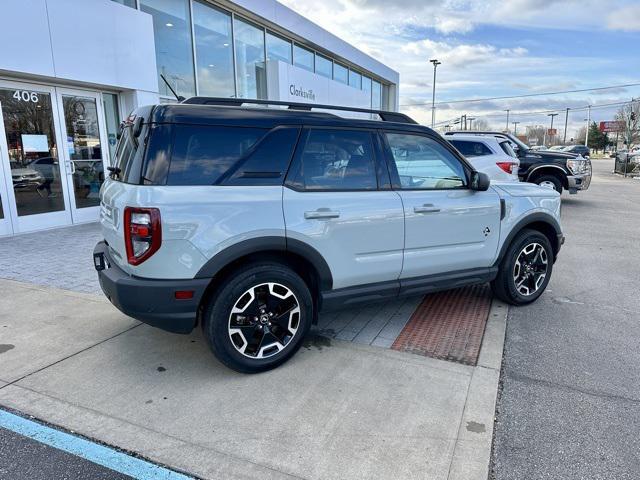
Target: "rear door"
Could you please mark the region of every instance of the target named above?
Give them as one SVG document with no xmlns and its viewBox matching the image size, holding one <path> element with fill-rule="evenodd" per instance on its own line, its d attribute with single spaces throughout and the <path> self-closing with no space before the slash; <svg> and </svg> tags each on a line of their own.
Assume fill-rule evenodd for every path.
<svg viewBox="0 0 640 480">
<path fill-rule="evenodd" d="M 303 131 L 283 194 L 283 206 L 287 237 L 301 241 L 317 250 L 327 262 L 332 272 L 334 289 L 358 285 L 397 280 L 402 268 L 404 233 L 404 212 L 399 195 L 390 189 L 388 173 L 379 160 L 380 152 L 375 134 L 366 130 L 323 128 L 308 128 Z"/>
<path fill-rule="evenodd" d="M 473 191 L 468 187 L 467 168 L 446 142 L 437 140 L 429 135 L 387 132 L 383 134 L 392 181 L 402 199 L 405 215 L 405 242 L 404 259 L 401 279 L 487 267 L 494 261 L 498 245 L 500 222 L 500 197 L 491 189 L 485 192 Z"/>
</svg>

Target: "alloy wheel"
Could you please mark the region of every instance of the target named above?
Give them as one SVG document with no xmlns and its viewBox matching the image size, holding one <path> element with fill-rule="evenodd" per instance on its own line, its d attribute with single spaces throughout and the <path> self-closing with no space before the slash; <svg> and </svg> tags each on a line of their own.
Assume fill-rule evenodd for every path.
<svg viewBox="0 0 640 480">
<path fill-rule="evenodd" d="M 300 304 L 295 294 L 287 287 L 278 283 L 264 283 L 254 286 L 245 291 L 234 304 L 229 317 L 228 328 L 229 337 L 236 350 L 244 356 L 254 359 L 261 359 L 274 356 L 284 349 L 296 335 L 300 324 L 300 317 L 301 313 Z"/>
<path fill-rule="evenodd" d="M 526 245 L 519 253 L 514 266 L 513 273 L 513 277 L 516 289 L 522 296 L 529 296 L 535 294 L 543 284 L 547 275 L 548 267 L 548 256 L 544 247 L 538 243 L 534 242 Z"/>
<path fill-rule="evenodd" d="M 556 190 L 556 185 L 551 181 L 545 180 L 547 181 L 542 181 L 539 185 L 544 187 L 551 188 L 555 190 Z"/>
</svg>

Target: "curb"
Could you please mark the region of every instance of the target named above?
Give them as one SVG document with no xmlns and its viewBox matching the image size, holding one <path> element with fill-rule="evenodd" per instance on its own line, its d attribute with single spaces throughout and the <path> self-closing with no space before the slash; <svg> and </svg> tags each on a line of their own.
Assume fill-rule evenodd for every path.
<svg viewBox="0 0 640 480">
<path fill-rule="evenodd" d="M 453 480 L 487 480 L 489 473 L 496 403 L 505 337 L 508 308 L 507 304 L 494 299 L 491 306 L 478 362 L 473 371 L 451 461 L 447 478 Z"/>
</svg>

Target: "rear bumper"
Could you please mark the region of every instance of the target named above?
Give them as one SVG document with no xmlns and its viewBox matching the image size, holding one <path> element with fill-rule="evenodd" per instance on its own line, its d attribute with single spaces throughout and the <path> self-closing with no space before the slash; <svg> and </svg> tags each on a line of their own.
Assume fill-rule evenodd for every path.
<svg viewBox="0 0 640 480">
<path fill-rule="evenodd" d="M 103 241 L 98 243 L 94 249 L 94 263 L 102 261 L 105 268 L 98 271 L 99 283 L 104 293 L 113 305 L 125 314 L 135 319 L 155 327 L 175 333 L 190 333 L 195 326 L 199 304 L 210 279 L 163 280 L 145 279 L 129 275 L 117 266 L 110 256 L 107 244 Z M 193 291 L 193 297 L 185 300 L 179 300 L 175 298 L 175 291 Z"/>
</svg>

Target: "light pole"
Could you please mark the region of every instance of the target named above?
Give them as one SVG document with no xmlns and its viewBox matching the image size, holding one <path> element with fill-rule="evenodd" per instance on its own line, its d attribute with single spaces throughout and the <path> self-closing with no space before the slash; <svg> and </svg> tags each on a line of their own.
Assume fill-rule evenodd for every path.
<svg viewBox="0 0 640 480">
<path fill-rule="evenodd" d="M 432 105 L 432 121 L 431 128 L 434 128 L 435 124 L 435 101 L 436 79 L 436 74 L 437 66 L 441 64 L 443 62 L 441 62 L 436 59 L 432 59 L 428 61 L 433 64 L 434 69 L 433 76 L 433 82 Z"/>
<path fill-rule="evenodd" d="M 587 123 L 585 139 L 585 146 L 588 146 L 589 132 L 591 120 L 591 105 L 588 105 L 588 112 Z"/>
<path fill-rule="evenodd" d="M 475 120 L 475 117 L 470 117 L 467 119 L 469 122 L 469 130 L 473 130 L 472 127 L 472 121 Z"/>
<path fill-rule="evenodd" d="M 512 123 L 514 126 L 514 135 L 517 135 L 517 125 L 522 122 L 515 121 L 517 122 L 512 122 Z"/>
<path fill-rule="evenodd" d="M 549 134 L 549 143 L 552 143 L 552 140 L 551 140 L 553 136 L 552 129 L 553 131 L 553 125 L 554 117 L 558 115 L 558 113 L 551 113 L 547 115 L 551 117 L 551 122 Z"/>
<path fill-rule="evenodd" d="M 509 129 L 509 117 L 510 109 L 506 109 L 506 130 L 508 133 Z"/>
<path fill-rule="evenodd" d="M 566 144 L 567 131 L 568 125 L 568 117 L 570 108 L 567 107 L 566 109 L 565 122 L 564 133 L 563 144 Z"/>
</svg>

